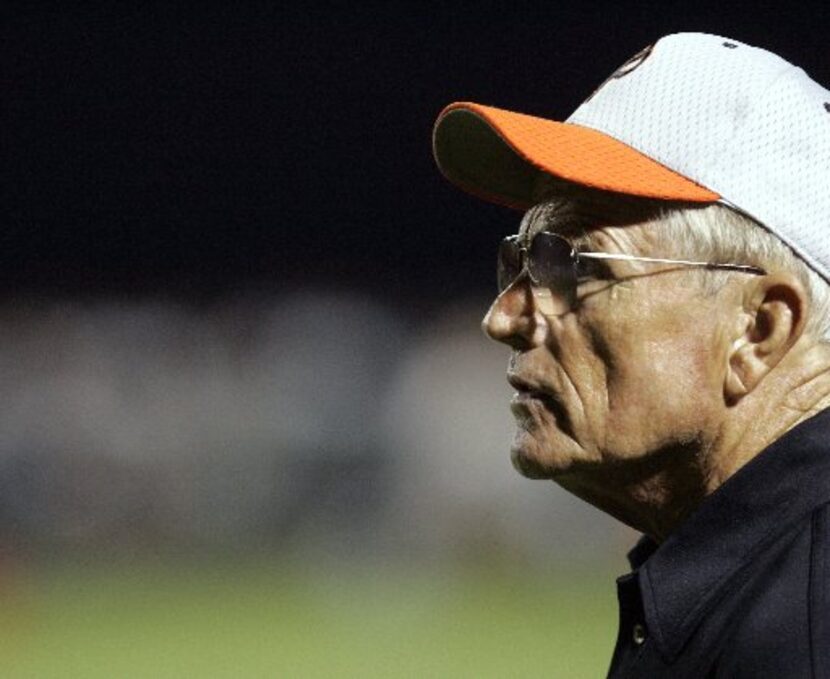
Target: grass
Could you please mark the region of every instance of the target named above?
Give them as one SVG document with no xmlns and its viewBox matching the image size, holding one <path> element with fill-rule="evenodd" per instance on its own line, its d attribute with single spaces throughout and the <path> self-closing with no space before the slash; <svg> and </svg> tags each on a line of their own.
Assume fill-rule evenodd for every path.
<svg viewBox="0 0 830 679">
<path fill-rule="evenodd" d="M 558 574 L 489 573 L 467 570 L 440 574 L 397 570 L 355 571 L 334 575 L 260 561 L 220 568 L 184 566 L 111 566 L 50 568 L 31 571 L 2 587 L 0 611 L 0 676 L 36 678 L 229 677 L 562 677 L 570 679 L 605 676 L 616 630 L 616 608 L 613 579 L 606 573 Z"/>
</svg>

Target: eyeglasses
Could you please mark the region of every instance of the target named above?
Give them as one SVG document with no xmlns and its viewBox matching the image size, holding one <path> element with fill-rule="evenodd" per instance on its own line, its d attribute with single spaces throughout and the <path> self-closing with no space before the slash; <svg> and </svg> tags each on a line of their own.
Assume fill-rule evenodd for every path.
<svg viewBox="0 0 830 679">
<path fill-rule="evenodd" d="M 551 288 L 572 299 L 580 273 L 580 263 L 582 259 L 639 261 L 654 263 L 664 263 L 703 268 L 732 270 L 746 273 L 762 275 L 767 272 L 758 267 L 747 265 L 655 258 L 598 252 L 577 252 L 567 240 L 560 236 L 546 232 L 540 232 L 534 236 L 528 246 L 523 245 L 519 235 L 508 236 L 501 242 L 498 253 L 497 278 L 499 292 L 503 291 L 526 269 L 532 283 L 537 286 Z"/>
</svg>

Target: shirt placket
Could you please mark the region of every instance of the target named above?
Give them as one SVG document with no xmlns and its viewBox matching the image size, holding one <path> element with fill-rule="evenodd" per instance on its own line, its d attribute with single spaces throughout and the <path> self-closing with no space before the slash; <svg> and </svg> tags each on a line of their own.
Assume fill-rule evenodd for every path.
<svg viewBox="0 0 830 679">
<path fill-rule="evenodd" d="M 608 678 L 626 677 L 631 676 L 638 663 L 638 659 L 642 654 L 649 642 L 649 632 L 646 624 L 638 580 L 636 573 L 631 573 L 617 579 L 617 592 L 619 608 L 619 628 L 614 653 L 609 671 Z"/>
</svg>

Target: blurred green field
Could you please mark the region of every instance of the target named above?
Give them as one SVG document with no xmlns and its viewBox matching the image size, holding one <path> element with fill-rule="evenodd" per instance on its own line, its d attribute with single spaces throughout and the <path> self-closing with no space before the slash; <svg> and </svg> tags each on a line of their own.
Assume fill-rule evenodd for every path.
<svg viewBox="0 0 830 679">
<path fill-rule="evenodd" d="M 33 678 L 300 677 L 602 677 L 607 669 L 616 629 L 615 589 L 611 573 L 522 573 L 520 568 L 488 573 L 466 569 L 449 572 L 406 572 L 399 568 L 351 570 L 333 575 L 331 569 L 313 569 L 262 561 L 219 567 L 136 565 L 18 569 L 2 581 L 0 624 L 0 676 Z"/>
</svg>

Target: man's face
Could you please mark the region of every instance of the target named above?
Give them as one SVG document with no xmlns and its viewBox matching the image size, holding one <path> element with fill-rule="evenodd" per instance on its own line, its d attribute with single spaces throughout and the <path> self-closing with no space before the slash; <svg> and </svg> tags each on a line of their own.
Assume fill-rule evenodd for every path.
<svg viewBox="0 0 830 679">
<path fill-rule="evenodd" d="M 703 296 L 690 271 L 667 264 L 585 259 L 588 275 L 579 281 L 574 306 L 567 305 L 557 291 L 535 287 L 524 273 L 495 299 L 482 324 L 487 335 L 512 347 L 507 378 L 518 391 L 510 405 L 518 425 L 511 452 L 514 464 L 525 475 L 537 478 L 560 478 L 640 461 L 655 453 L 700 442 L 714 431 L 721 406 L 727 343 L 722 335 L 723 298 Z M 577 249 L 659 257 L 668 253 L 653 252 L 653 240 L 644 226 L 605 226 L 592 230 Z M 521 233 L 526 234 L 531 225 L 524 223 Z"/>
</svg>

